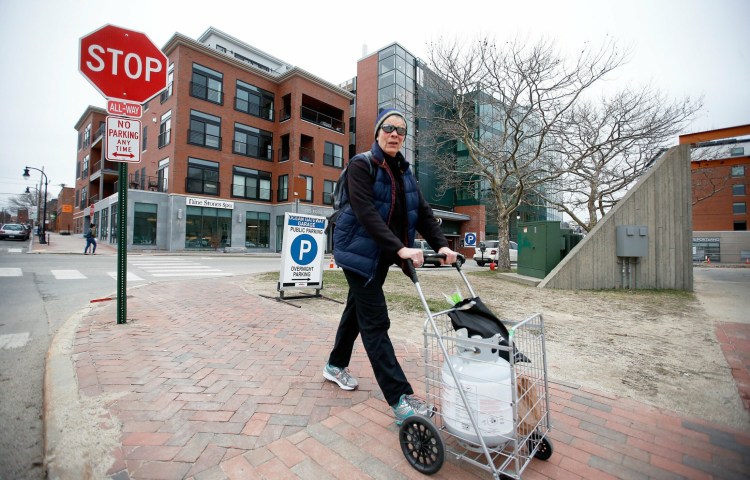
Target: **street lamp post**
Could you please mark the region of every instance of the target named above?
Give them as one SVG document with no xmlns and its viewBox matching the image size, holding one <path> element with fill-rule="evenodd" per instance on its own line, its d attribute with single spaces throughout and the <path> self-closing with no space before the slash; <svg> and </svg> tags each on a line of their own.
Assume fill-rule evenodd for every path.
<svg viewBox="0 0 750 480">
<path fill-rule="evenodd" d="M 23 178 L 30 178 L 29 170 L 32 169 L 40 172 L 44 178 L 44 199 L 43 216 L 41 225 L 40 238 L 40 244 L 47 244 L 46 235 L 46 225 L 47 203 L 47 191 L 48 179 L 46 175 L 43 170 L 34 167 L 30 167 L 26 166 L 24 169 Z"/>
</svg>

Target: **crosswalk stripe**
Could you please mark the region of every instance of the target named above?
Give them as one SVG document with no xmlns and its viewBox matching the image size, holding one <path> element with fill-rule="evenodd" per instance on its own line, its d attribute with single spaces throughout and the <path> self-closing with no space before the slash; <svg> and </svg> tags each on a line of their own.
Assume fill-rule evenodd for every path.
<svg viewBox="0 0 750 480">
<path fill-rule="evenodd" d="M 218 270 L 219 271 L 203 272 L 192 272 L 170 273 L 155 273 L 151 276 L 158 277 L 163 277 L 186 276 L 232 276 L 232 274 Z"/>
<path fill-rule="evenodd" d="M 7 349 L 23 347 L 28 343 L 30 336 L 29 332 L 24 332 L 17 334 L 10 334 L 0 335 L 0 349 Z"/>
<path fill-rule="evenodd" d="M 19 248 L 9 248 L 7 249 L 9 253 L 22 253 L 23 251 L 23 249 Z"/>
<path fill-rule="evenodd" d="M 23 274 L 21 268 L 0 268 L 0 277 L 9 277 L 22 276 Z"/>
<path fill-rule="evenodd" d="M 57 280 L 87 279 L 87 277 L 77 270 L 50 270 Z"/>
</svg>

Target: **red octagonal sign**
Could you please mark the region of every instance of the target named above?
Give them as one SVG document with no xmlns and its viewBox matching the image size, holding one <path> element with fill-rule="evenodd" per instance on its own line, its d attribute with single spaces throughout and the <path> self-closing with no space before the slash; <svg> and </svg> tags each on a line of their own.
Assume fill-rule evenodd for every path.
<svg viewBox="0 0 750 480">
<path fill-rule="evenodd" d="M 104 97 L 126 100 L 138 103 L 143 103 L 167 87 L 167 57 L 151 41 L 144 33 L 128 30 L 111 25 L 106 25 L 80 39 L 79 62 L 79 70 L 97 89 Z"/>
</svg>

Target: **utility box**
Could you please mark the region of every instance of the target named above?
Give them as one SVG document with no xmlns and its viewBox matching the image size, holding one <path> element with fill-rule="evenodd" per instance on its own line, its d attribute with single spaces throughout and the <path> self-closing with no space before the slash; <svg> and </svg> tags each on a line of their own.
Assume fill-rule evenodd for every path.
<svg viewBox="0 0 750 480">
<path fill-rule="evenodd" d="M 646 257 L 648 252 L 648 227 L 640 225 L 618 225 L 616 228 L 616 256 L 621 257 Z"/>
<path fill-rule="evenodd" d="M 540 221 L 538 222 L 519 223 L 517 274 L 540 278 L 544 278 L 562 259 L 582 239 L 582 235 L 575 233 L 570 229 L 561 227 L 560 221 Z"/>
</svg>

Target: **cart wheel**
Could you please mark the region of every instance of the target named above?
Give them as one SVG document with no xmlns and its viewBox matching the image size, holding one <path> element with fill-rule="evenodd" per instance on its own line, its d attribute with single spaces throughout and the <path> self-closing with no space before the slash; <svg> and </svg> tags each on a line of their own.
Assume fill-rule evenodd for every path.
<svg viewBox="0 0 750 480">
<path fill-rule="evenodd" d="M 530 450 L 532 450 L 536 447 L 539 447 L 533 457 L 542 460 L 548 460 L 551 456 L 553 452 L 553 448 L 552 445 L 546 437 L 542 437 L 539 433 L 533 432 L 530 436 L 527 444 Z"/>
<path fill-rule="evenodd" d="M 400 427 L 399 438 L 402 451 L 407 460 L 413 468 L 423 474 L 430 475 L 439 471 L 443 464 L 445 448 L 443 441 L 437 429 L 430 420 L 422 416 L 414 415 L 407 418 Z"/>
</svg>

